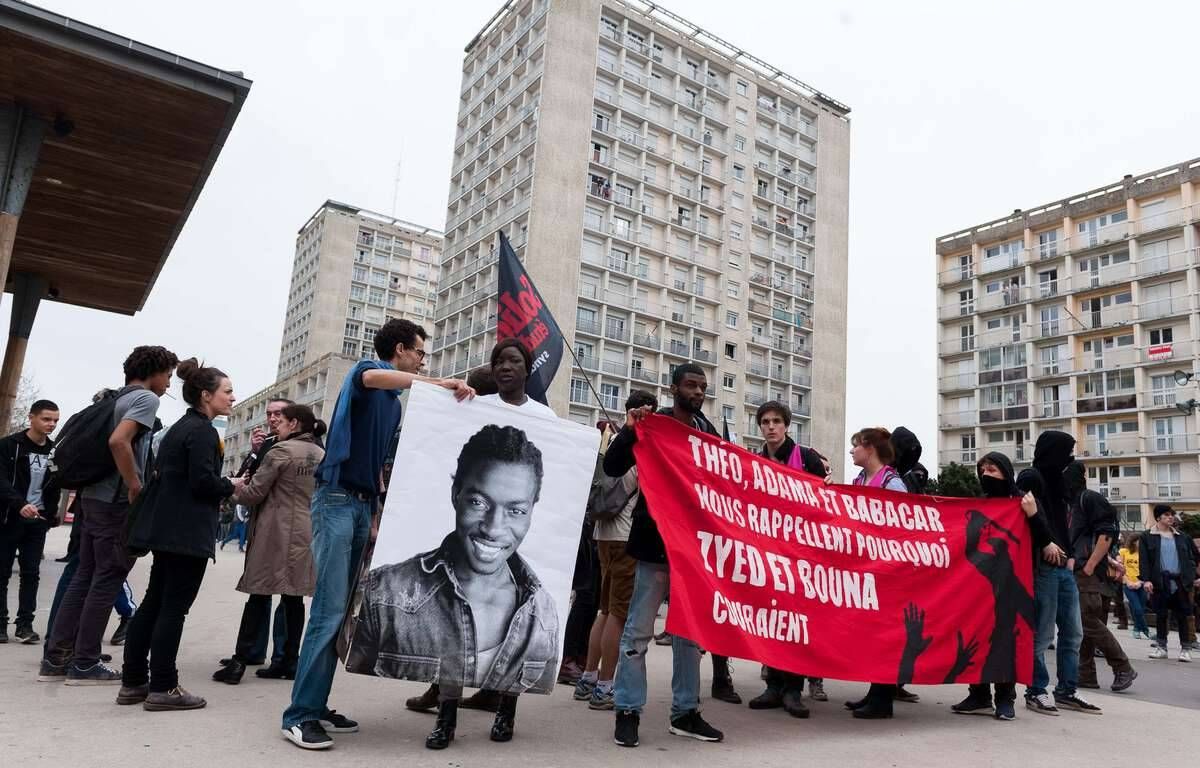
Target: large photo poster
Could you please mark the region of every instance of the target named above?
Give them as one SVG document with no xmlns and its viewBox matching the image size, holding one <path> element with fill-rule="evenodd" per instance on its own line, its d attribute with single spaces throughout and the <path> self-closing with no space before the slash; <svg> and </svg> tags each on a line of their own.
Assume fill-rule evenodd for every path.
<svg viewBox="0 0 1200 768">
<path fill-rule="evenodd" d="M 600 439 L 596 429 L 488 402 L 456 402 L 451 392 L 419 383 L 412 389 L 397 449 L 394 468 L 369 567 L 359 587 L 346 663 L 349 672 L 436 683 L 449 688 L 484 688 L 506 693 L 549 693 L 553 688 L 560 660 L 578 540 Z"/>
</svg>

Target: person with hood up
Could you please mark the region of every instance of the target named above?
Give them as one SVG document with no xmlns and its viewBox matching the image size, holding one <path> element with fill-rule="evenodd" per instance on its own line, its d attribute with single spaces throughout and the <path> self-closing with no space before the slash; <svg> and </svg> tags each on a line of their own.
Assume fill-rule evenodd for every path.
<svg viewBox="0 0 1200 768">
<path fill-rule="evenodd" d="M 1102 709 L 1076 696 L 1079 662 L 1079 649 L 1083 635 L 1078 587 L 1065 556 L 1056 562 L 1041 561 L 1034 574 L 1035 622 L 1033 684 L 1026 688 L 1025 699 L 1027 708 L 1039 714 L 1058 716 L 1060 708 L 1099 715 Z M 1070 551 L 1067 496 L 1063 473 L 1074 459 L 1075 437 L 1062 431 L 1048 430 L 1040 435 L 1036 441 L 1032 467 L 1019 473 L 1016 483 L 1021 491 L 1032 492 L 1045 514 L 1053 541 L 1065 552 Z M 1056 660 L 1057 683 L 1052 696 L 1048 693 L 1049 673 L 1043 656 L 1055 639 L 1057 629 Z"/>
<path fill-rule="evenodd" d="M 1114 692 L 1124 691 L 1131 686 L 1137 674 L 1119 643 L 1108 628 L 1103 603 L 1103 594 L 1116 594 L 1122 579 L 1112 577 L 1109 565 L 1110 551 L 1119 534 L 1119 524 L 1116 512 L 1104 495 L 1086 488 L 1086 469 L 1081 462 L 1075 461 L 1068 465 L 1063 475 L 1069 509 L 1069 531 L 1074 574 L 1079 594 L 1083 639 L 1080 646 L 1078 686 L 1086 688 L 1099 688 L 1096 670 L 1095 651 L 1099 649 L 1115 675 L 1111 688 Z"/>
<path fill-rule="evenodd" d="M 1038 552 L 1047 562 L 1058 563 L 1064 555 L 1063 550 L 1054 542 L 1045 516 L 1032 493 L 1022 491 L 1015 485 L 1013 465 L 1007 456 L 998 452 L 990 452 L 977 461 L 976 469 L 985 498 L 1021 498 L 1021 508 L 1029 525 L 1033 547 L 1035 568 Z M 1036 628 L 1032 602 L 1023 589 L 1014 590 L 1011 581 L 1012 569 L 1008 568 L 1007 574 L 997 572 L 1000 550 L 1006 548 L 1004 540 L 998 537 L 992 548 L 994 553 L 990 555 L 977 551 L 977 540 L 969 559 L 993 584 L 997 602 L 997 624 L 1001 626 L 1000 615 L 1002 611 L 1010 612 L 1013 621 L 1003 623 L 1015 626 L 1016 615 L 1022 615 L 1031 620 L 1030 625 Z M 991 685 L 984 683 L 970 685 L 967 698 L 950 708 L 956 713 L 984 715 L 993 714 L 997 719 L 1007 721 L 1015 719 L 1016 682 L 996 682 L 994 706 Z M 1002 605 L 1005 591 L 1016 591 L 1014 605 Z M 1006 639 L 1010 647 L 1015 641 L 1015 633 L 1008 631 Z M 999 644 L 993 639 L 993 650 Z M 981 538 L 982 530 L 975 537 Z"/>
<path fill-rule="evenodd" d="M 891 434 L 891 442 L 895 456 L 893 467 L 910 493 L 925 493 L 927 488 L 929 476 L 928 470 L 919 462 L 922 452 L 922 446 L 916 435 L 905 427 L 899 426 Z"/>
</svg>

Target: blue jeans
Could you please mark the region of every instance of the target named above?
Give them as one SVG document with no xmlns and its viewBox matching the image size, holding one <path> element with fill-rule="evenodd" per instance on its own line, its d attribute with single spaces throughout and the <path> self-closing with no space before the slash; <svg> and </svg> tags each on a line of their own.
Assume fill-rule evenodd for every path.
<svg viewBox="0 0 1200 768">
<path fill-rule="evenodd" d="M 1051 642 L 1056 642 L 1056 661 L 1057 683 L 1053 693 L 1063 695 L 1074 695 L 1078 680 L 1079 650 L 1083 635 L 1079 597 L 1075 576 L 1069 569 L 1039 563 L 1035 568 L 1034 589 L 1036 628 L 1034 642 L 1034 661 L 1033 684 L 1026 689 L 1026 695 L 1046 694 L 1049 683 L 1049 672 L 1043 658 Z"/>
<path fill-rule="evenodd" d="M 328 712 L 327 703 L 338 661 L 336 648 L 337 636 L 354 589 L 360 559 L 369 535 L 374 502 L 362 499 L 336 486 L 322 485 L 317 488 L 311 500 L 311 516 L 313 532 L 312 547 L 316 571 L 316 585 L 292 691 L 291 704 L 283 714 L 282 724 L 285 729 L 303 722 L 321 719 Z"/>
<path fill-rule="evenodd" d="M 1134 589 L 1128 586 L 1124 586 L 1124 592 L 1129 604 L 1134 626 L 1134 631 L 1142 633 L 1148 637 L 1150 633 L 1145 619 L 1146 601 L 1146 594 L 1144 589 Z"/>
<path fill-rule="evenodd" d="M 614 683 L 614 705 L 616 709 L 641 713 L 647 698 L 647 677 L 645 655 L 654 633 L 654 625 L 657 612 L 669 590 L 670 579 L 668 566 L 641 562 L 637 562 L 634 589 L 620 642 L 620 649 Z M 673 634 L 672 639 L 672 696 L 671 715 L 672 719 L 699 707 L 700 672 L 700 648 L 692 641 Z"/>
</svg>

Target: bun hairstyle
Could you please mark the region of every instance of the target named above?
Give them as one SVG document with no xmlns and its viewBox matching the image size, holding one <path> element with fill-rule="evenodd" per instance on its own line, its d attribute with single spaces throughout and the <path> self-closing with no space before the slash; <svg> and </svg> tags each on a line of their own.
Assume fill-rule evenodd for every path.
<svg viewBox="0 0 1200 768">
<path fill-rule="evenodd" d="M 284 419 L 297 421 L 299 426 L 298 434 L 310 434 L 319 439 L 326 433 L 327 429 L 326 423 L 316 418 L 310 406 L 294 403 L 287 406 L 280 412 Z"/>
<path fill-rule="evenodd" d="M 196 408 L 200 407 L 203 392 L 215 393 L 223 379 L 228 378 L 224 372 L 214 367 L 205 367 L 193 357 L 181 361 L 176 369 L 176 376 L 183 382 L 182 395 L 186 403 Z"/>
</svg>

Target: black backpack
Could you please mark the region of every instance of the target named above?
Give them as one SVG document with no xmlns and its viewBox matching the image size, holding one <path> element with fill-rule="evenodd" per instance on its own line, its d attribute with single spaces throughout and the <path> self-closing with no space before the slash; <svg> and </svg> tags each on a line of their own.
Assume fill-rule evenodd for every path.
<svg viewBox="0 0 1200 768">
<path fill-rule="evenodd" d="M 136 384 L 117 390 L 105 390 L 100 400 L 70 417 L 63 428 L 50 454 L 45 484 L 53 483 L 62 489 L 78 490 L 99 482 L 116 471 L 116 465 L 108 443 L 114 428 L 113 421 L 117 399 L 127 393 L 142 388 Z"/>
</svg>

